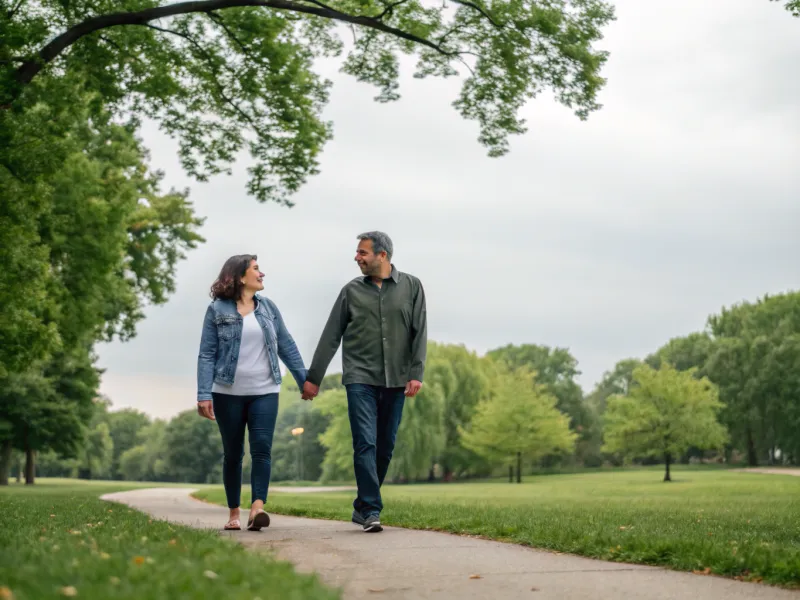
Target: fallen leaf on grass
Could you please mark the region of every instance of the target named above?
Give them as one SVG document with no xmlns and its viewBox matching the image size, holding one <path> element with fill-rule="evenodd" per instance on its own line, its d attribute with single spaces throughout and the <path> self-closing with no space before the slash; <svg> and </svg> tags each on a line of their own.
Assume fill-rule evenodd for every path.
<svg viewBox="0 0 800 600">
<path fill-rule="evenodd" d="M 168 541 L 169 545 L 173 546 L 177 544 L 177 540 L 176 539 L 172 539 Z"/>
<path fill-rule="evenodd" d="M 2 586 L 1 588 L 0 586 L 0 599 L 5 600 L 13 600 L 13 594 L 11 590 L 11 589 L 6 586 Z"/>
<path fill-rule="evenodd" d="M 620 526 L 619 529 L 623 531 L 627 529 L 627 527 L 625 526 Z"/>
<path fill-rule="evenodd" d="M 68 597 L 74 597 L 78 595 L 77 589 L 73 586 L 66 586 L 61 589 L 61 594 Z"/>
<path fill-rule="evenodd" d="M 216 573 L 210 570 L 207 570 L 203 572 L 205 576 L 210 579 L 215 579 L 219 576 Z"/>
<path fill-rule="evenodd" d="M 482 579 L 482 576 L 478 574 L 473 574 L 469 576 L 469 579 Z"/>
<path fill-rule="evenodd" d="M 56 515 L 54 514 L 50 514 L 50 518 L 54 518 Z"/>
<path fill-rule="evenodd" d="M 144 564 L 145 560 L 146 559 L 142 556 L 137 556 L 135 557 L 134 557 L 133 561 L 136 565 L 140 565 Z"/>
</svg>

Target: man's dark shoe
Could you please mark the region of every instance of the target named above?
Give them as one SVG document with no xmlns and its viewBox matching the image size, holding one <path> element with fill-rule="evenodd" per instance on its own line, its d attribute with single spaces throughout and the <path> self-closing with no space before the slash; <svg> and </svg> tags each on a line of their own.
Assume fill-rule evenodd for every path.
<svg viewBox="0 0 800 600">
<path fill-rule="evenodd" d="M 363 528 L 365 532 L 379 532 L 383 530 L 378 515 L 369 515 L 364 521 Z"/>
<path fill-rule="evenodd" d="M 352 514 L 352 522 L 358 525 L 363 526 L 364 526 L 365 523 L 365 519 L 359 511 L 355 510 L 354 510 Z"/>
</svg>

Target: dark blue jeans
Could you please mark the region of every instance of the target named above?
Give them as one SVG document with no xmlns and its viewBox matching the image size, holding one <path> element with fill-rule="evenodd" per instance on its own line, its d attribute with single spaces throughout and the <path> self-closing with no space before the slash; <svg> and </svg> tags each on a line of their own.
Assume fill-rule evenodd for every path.
<svg viewBox="0 0 800 600">
<path fill-rule="evenodd" d="M 278 393 L 256 396 L 237 396 L 217 393 L 213 393 L 213 407 L 223 444 L 223 481 L 229 509 L 240 507 L 242 480 L 242 460 L 244 456 L 244 441 L 245 427 L 249 430 L 250 453 L 252 458 L 251 481 L 251 504 L 256 500 L 266 501 L 271 472 L 271 450 L 278 409 Z"/>
<path fill-rule="evenodd" d="M 390 388 L 361 384 L 350 384 L 346 386 L 348 402 L 348 411 L 353 440 L 354 458 L 354 470 L 359 494 L 353 504 L 354 509 L 366 517 L 373 514 L 379 514 L 383 507 L 380 490 L 390 464 L 405 401 L 404 388 Z"/>
</svg>

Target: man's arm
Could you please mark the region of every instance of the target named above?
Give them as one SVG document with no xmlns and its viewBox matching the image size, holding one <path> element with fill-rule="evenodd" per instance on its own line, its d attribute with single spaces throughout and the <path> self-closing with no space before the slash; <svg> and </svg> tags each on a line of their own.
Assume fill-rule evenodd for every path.
<svg viewBox="0 0 800 600">
<path fill-rule="evenodd" d="M 346 289 L 343 289 L 335 302 L 315 352 L 308 372 L 306 381 L 318 387 L 325 375 L 327 369 L 340 344 L 348 322 L 348 310 Z"/>
<path fill-rule="evenodd" d="M 425 295 L 421 282 L 418 282 L 418 288 L 413 301 L 411 331 L 411 349 L 412 353 L 409 377 L 411 381 L 423 382 L 427 347 L 427 319 Z"/>
</svg>

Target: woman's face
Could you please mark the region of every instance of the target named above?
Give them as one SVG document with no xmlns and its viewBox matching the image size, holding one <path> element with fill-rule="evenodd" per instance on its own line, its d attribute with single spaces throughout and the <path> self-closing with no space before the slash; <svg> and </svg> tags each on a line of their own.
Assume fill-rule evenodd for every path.
<svg viewBox="0 0 800 600">
<path fill-rule="evenodd" d="M 264 289 L 263 279 L 264 275 L 260 270 L 256 261 L 252 260 L 248 268 L 242 278 L 242 282 L 245 290 L 255 293 Z"/>
</svg>

